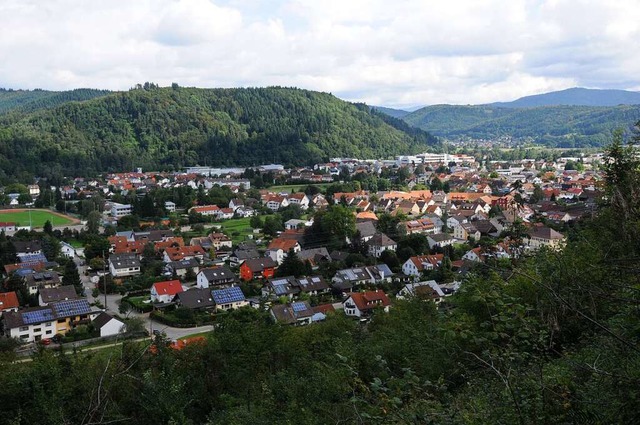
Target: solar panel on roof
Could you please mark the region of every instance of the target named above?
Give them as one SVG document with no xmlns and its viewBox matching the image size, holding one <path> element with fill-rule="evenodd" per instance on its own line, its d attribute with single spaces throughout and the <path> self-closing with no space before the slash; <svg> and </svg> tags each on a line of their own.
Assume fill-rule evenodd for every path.
<svg viewBox="0 0 640 425">
<path fill-rule="evenodd" d="M 320 278 L 316 277 L 313 277 L 311 280 L 313 281 L 311 282 L 318 283 L 320 282 Z"/>
<path fill-rule="evenodd" d="M 87 314 L 91 312 L 91 307 L 86 299 L 82 299 L 78 300 L 71 300 L 63 301 L 56 303 L 52 305 L 56 312 L 58 316 L 65 317 L 77 315 L 82 315 Z"/>
<path fill-rule="evenodd" d="M 292 307 L 293 311 L 297 313 L 300 312 L 307 310 L 307 306 L 302 302 L 295 302 L 297 303 L 292 303 Z"/>
<path fill-rule="evenodd" d="M 246 299 L 244 295 L 239 287 L 232 287 L 218 290 L 213 290 L 212 293 L 213 298 L 216 304 L 224 304 L 242 301 Z"/>
<path fill-rule="evenodd" d="M 40 310 L 25 312 L 22 313 L 22 317 L 24 324 L 28 325 L 33 324 L 54 320 L 53 312 L 49 308 L 44 310 Z"/>
</svg>

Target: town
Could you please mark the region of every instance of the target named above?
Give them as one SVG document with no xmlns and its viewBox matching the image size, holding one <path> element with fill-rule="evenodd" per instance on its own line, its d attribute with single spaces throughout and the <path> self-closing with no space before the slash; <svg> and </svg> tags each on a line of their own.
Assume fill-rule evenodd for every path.
<svg viewBox="0 0 640 425">
<path fill-rule="evenodd" d="M 462 286 L 466 275 L 479 267 L 497 270 L 540 249 L 561 250 L 575 223 L 594 215 L 601 192 L 602 153 L 546 160 L 486 161 L 466 154 L 424 154 L 385 161 L 336 158 L 311 167 L 287 169 L 276 164 L 246 169 L 192 167 L 183 172 L 127 172 L 106 174 L 99 178 L 73 178 L 55 186 L 44 180 L 6 186 L 0 196 L 7 206 L 0 216 L 0 251 L 4 284 L 0 304 L 3 334 L 16 342 L 11 348 L 87 343 L 116 338 L 163 334 L 176 343 L 189 341 L 189 336 L 214 329 L 218 317 L 246 307 L 268 312 L 274 323 L 305 326 L 325 319 L 329 314 L 343 314 L 365 323 L 374 315 L 389 311 L 396 300 L 416 297 L 447 309 L 447 299 Z M 70 223 L 55 224 L 50 220 L 34 226 L 33 216 L 45 212 L 53 218 L 69 217 Z M 30 221 L 2 219 L 20 213 Z"/>
</svg>

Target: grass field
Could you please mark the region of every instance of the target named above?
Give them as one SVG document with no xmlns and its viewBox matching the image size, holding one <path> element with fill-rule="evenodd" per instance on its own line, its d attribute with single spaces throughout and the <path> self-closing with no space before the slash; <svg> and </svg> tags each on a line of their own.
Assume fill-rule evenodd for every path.
<svg viewBox="0 0 640 425">
<path fill-rule="evenodd" d="M 222 225 L 221 226 L 225 234 L 227 234 L 233 241 L 234 245 L 247 239 L 246 236 L 254 233 L 250 225 L 250 218 L 241 218 L 239 219 L 233 219 L 224 221 L 218 224 Z"/>
<path fill-rule="evenodd" d="M 0 212 L 0 222 L 14 222 L 21 226 L 29 226 L 30 222 L 30 215 L 31 217 L 31 223 L 32 227 L 43 227 L 47 220 L 51 221 L 53 226 L 60 226 L 74 223 L 74 220 L 45 210 L 31 210 L 30 212 L 27 210 L 5 210 Z"/>
<path fill-rule="evenodd" d="M 292 189 L 297 192 L 304 190 L 308 186 L 312 185 L 317 187 L 322 190 L 331 185 L 333 183 L 320 183 L 316 184 L 308 184 L 290 185 L 286 185 L 272 186 L 268 188 L 269 191 L 274 192 L 278 192 L 282 191 L 290 193 Z"/>
</svg>

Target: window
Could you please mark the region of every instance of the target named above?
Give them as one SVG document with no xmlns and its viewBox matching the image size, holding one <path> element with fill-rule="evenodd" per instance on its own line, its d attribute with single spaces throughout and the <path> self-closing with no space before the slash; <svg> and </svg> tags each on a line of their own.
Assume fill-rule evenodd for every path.
<svg viewBox="0 0 640 425">
<path fill-rule="evenodd" d="M 47 322 L 45 325 L 45 327 L 51 327 L 52 325 L 52 323 L 51 322 Z"/>
<path fill-rule="evenodd" d="M 21 332 L 27 331 L 30 329 L 27 327 L 20 327 L 19 330 Z"/>
<path fill-rule="evenodd" d="M 47 330 L 45 333 L 48 335 L 52 334 L 54 332 L 51 330 Z"/>
</svg>

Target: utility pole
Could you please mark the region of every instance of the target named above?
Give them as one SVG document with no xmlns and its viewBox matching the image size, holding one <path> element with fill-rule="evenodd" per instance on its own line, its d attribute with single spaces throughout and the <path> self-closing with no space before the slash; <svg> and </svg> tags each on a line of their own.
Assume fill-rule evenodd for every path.
<svg viewBox="0 0 640 425">
<path fill-rule="evenodd" d="M 107 294 L 106 273 L 106 264 L 105 253 L 103 249 L 102 253 L 103 263 L 103 276 L 104 296 L 104 307 L 106 313 L 107 307 Z"/>
</svg>

